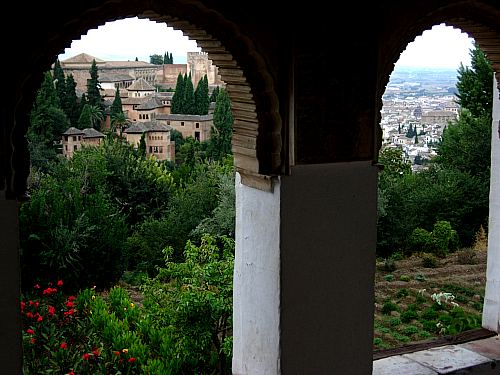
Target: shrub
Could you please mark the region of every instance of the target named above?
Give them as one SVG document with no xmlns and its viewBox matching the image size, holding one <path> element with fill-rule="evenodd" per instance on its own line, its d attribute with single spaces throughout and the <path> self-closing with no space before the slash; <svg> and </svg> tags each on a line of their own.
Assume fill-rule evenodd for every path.
<svg viewBox="0 0 500 375">
<path fill-rule="evenodd" d="M 384 278 L 384 280 L 390 282 L 394 280 L 394 275 L 390 274 L 389 275 L 385 275 Z"/>
<path fill-rule="evenodd" d="M 402 323 L 400 318 L 396 317 L 394 317 L 389 320 L 389 324 L 392 326 L 397 326 L 401 324 Z"/>
<path fill-rule="evenodd" d="M 426 277 L 425 276 L 421 274 L 417 274 L 415 277 L 415 280 L 421 282 L 422 282 L 426 281 Z"/>
<path fill-rule="evenodd" d="M 396 297 L 401 298 L 405 297 L 409 295 L 409 291 L 405 288 L 401 288 L 403 289 L 398 290 L 397 294 L 396 292 Z"/>
<path fill-rule="evenodd" d="M 399 309 L 397 305 L 390 301 L 388 301 L 384 303 L 381 310 L 383 314 L 388 315 L 393 311 L 399 311 Z"/>
<path fill-rule="evenodd" d="M 373 343 L 373 345 L 377 346 L 381 345 L 383 341 L 382 340 L 381 338 L 374 338 Z"/>
<path fill-rule="evenodd" d="M 418 315 L 416 311 L 412 310 L 407 310 L 401 314 L 401 321 L 404 323 L 408 323 L 412 321 L 413 320 L 418 319 Z"/>
<path fill-rule="evenodd" d="M 422 266 L 426 268 L 437 268 L 438 266 L 438 261 L 436 257 L 431 254 L 425 253 L 422 256 Z"/>
<path fill-rule="evenodd" d="M 441 257 L 446 257 L 450 250 L 452 251 L 456 249 L 459 243 L 458 238 L 456 231 L 452 229 L 451 224 L 447 221 L 437 221 L 434 225 L 432 233 L 432 242 L 433 252 L 437 255 Z"/>
<path fill-rule="evenodd" d="M 411 281 L 411 277 L 407 275 L 401 275 L 400 277 L 400 281 L 408 282 Z"/>
<path fill-rule="evenodd" d="M 388 272 L 392 272 L 396 270 L 396 264 L 394 260 L 395 259 L 390 258 L 386 258 L 388 259 L 385 259 L 383 269 Z"/>
<path fill-rule="evenodd" d="M 405 335 L 409 335 L 410 336 L 419 332 L 419 331 L 418 327 L 411 325 L 409 325 L 405 327 L 404 326 L 403 330 L 402 330 Z"/>
<path fill-rule="evenodd" d="M 477 251 L 483 251 L 487 250 L 488 243 L 488 239 L 486 233 L 483 226 L 481 225 L 477 233 L 476 233 L 474 242 L 473 249 Z"/>
<path fill-rule="evenodd" d="M 470 264 L 468 265 L 476 264 L 478 263 L 477 254 L 475 249 L 471 248 L 465 248 L 457 252 L 457 259 L 459 264 L 465 265 Z"/>
<path fill-rule="evenodd" d="M 409 247 L 412 252 L 427 252 L 430 250 L 432 241 L 431 233 L 424 229 L 420 228 L 413 229 L 413 231 L 409 239 Z"/>
</svg>

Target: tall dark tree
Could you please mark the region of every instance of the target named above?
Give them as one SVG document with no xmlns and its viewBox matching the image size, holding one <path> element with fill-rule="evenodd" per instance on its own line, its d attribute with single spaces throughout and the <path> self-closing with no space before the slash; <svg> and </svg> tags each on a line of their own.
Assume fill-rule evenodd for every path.
<svg viewBox="0 0 500 375">
<path fill-rule="evenodd" d="M 89 71 L 90 73 L 90 79 L 87 80 L 87 99 L 89 104 L 99 108 L 102 112 L 103 108 L 103 101 L 100 93 L 101 87 L 99 82 L 99 78 L 97 65 L 95 59 L 93 59 L 91 67 Z"/>
<path fill-rule="evenodd" d="M 138 57 L 135 57 L 135 61 L 138 61 Z"/>
<path fill-rule="evenodd" d="M 176 114 L 183 113 L 184 93 L 185 87 L 185 83 L 183 75 L 179 73 L 174 94 L 172 98 L 171 105 L 171 112 L 172 114 Z"/>
<path fill-rule="evenodd" d="M 138 147 L 138 152 L 140 156 L 146 156 L 146 146 L 145 137 L 145 133 L 142 133 Z"/>
<path fill-rule="evenodd" d="M 491 116 L 492 103 L 493 71 L 491 64 L 487 59 L 486 56 L 476 43 L 470 52 L 471 60 L 471 68 L 461 65 L 458 71 L 458 81 L 456 85 L 458 91 L 457 95 L 458 99 L 457 101 L 460 106 L 469 110 L 474 117 L 485 116 Z"/>
<path fill-rule="evenodd" d="M 30 128 L 28 129 L 27 138 L 33 166 L 40 168 L 47 168 L 47 162 L 55 159 L 56 155 L 56 150 L 54 142 L 60 139 L 61 135 L 67 128 L 69 124 L 66 116 L 59 106 L 59 103 L 51 72 L 46 72 L 41 87 L 38 92 L 30 116 Z"/>
<path fill-rule="evenodd" d="M 169 58 L 169 63 L 171 64 L 175 63 L 173 61 L 173 57 L 172 53 L 170 53 Z"/>
<path fill-rule="evenodd" d="M 227 155 L 231 153 L 231 146 L 232 132 L 233 118 L 231 110 L 231 104 L 230 99 L 227 93 L 224 89 L 221 89 L 218 95 L 215 107 L 213 121 L 213 126 L 210 144 L 208 153 L 214 160 L 220 160 Z"/>
<path fill-rule="evenodd" d="M 72 74 L 69 74 L 66 78 L 66 94 L 62 102 L 62 107 L 64 111 L 70 122 L 71 126 L 77 126 L 80 113 L 80 107 L 76 93 L 76 83 L 74 79 Z"/>
<path fill-rule="evenodd" d="M 56 61 L 54 65 L 53 74 L 54 83 L 57 95 L 61 109 L 63 106 L 62 104 L 66 95 L 66 88 L 65 75 L 63 70 L 58 59 L 56 59 Z"/>
<path fill-rule="evenodd" d="M 120 95 L 120 92 L 118 87 L 116 87 L 115 96 L 112 104 L 110 110 L 110 116 L 111 118 L 115 117 L 119 114 L 123 114 L 123 110 L 122 103 Z"/>
<path fill-rule="evenodd" d="M 195 105 L 196 113 L 194 114 L 201 115 L 207 115 L 208 113 L 210 101 L 208 90 L 208 80 L 206 74 L 198 83 L 194 94 L 195 98 Z"/>
<path fill-rule="evenodd" d="M 190 73 L 187 77 L 185 74 L 184 78 L 185 86 L 184 90 L 183 111 L 180 113 L 187 114 L 196 114 L 195 100 L 193 83 L 192 82 L 191 74 Z"/>
<path fill-rule="evenodd" d="M 217 100 L 218 95 L 220 91 L 219 86 L 216 86 L 213 90 L 210 97 L 210 102 L 216 102 Z"/>
</svg>

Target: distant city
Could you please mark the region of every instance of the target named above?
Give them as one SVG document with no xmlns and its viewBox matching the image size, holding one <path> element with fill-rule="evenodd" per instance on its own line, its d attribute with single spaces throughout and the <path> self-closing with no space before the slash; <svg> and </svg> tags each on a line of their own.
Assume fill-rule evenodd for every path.
<svg viewBox="0 0 500 375">
<path fill-rule="evenodd" d="M 442 136 L 443 131 L 449 122 L 458 119 L 459 107 L 456 101 L 456 95 L 457 70 L 440 68 L 421 68 L 397 67 L 392 74 L 383 97 L 383 107 L 381 111 L 381 125 L 383 133 L 383 147 L 396 147 L 401 148 L 406 158 L 412 165 L 413 170 L 423 169 L 430 159 L 436 155 L 436 147 Z"/>
</svg>

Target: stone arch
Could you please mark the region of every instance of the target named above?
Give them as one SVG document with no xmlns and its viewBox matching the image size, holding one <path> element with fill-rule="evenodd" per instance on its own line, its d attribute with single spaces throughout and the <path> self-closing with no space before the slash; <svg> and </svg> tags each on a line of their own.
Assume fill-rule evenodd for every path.
<svg viewBox="0 0 500 375">
<path fill-rule="evenodd" d="M 6 121 L 12 125 L 10 132 L 11 136 L 7 137 L 4 164 L 5 176 L 0 176 L 1 186 L 5 180 L 7 195 L 22 197 L 26 189 L 26 179 L 29 172 L 29 157 L 24 137 L 29 124 L 29 113 L 44 71 L 48 70 L 58 54 L 73 40 L 78 38 L 89 30 L 110 21 L 136 16 L 166 23 L 175 29 L 181 30 L 186 36 L 196 41 L 201 48 L 218 67 L 222 79 L 227 85 L 227 90 L 231 99 L 234 120 L 233 135 L 233 151 L 236 169 L 248 177 L 247 181 L 255 186 L 270 186 L 270 176 L 281 174 L 283 170 L 281 123 L 278 99 L 275 88 L 275 82 L 264 57 L 260 54 L 256 45 L 238 26 L 219 13 L 204 6 L 201 2 L 176 0 L 167 3 L 158 1 L 138 2 L 131 0 L 105 1 L 94 8 L 88 8 L 80 14 L 77 8 L 61 27 L 50 30 L 49 45 L 41 46 L 32 52 L 31 70 L 26 73 L 21 86 L 17 88 L 18 102 L 14 103 L 15 115 Z"/>
<path fill-rule="evenodd" d="M 473 4 L 461 2 L 434 9 L 420 9 L 420 13 L 416 11 L 413 20 L 410 26 L 400 24 L 393 28 L 391 33 L 387 33 L 381 38 L 388 43 L 381 44 L 378 59 L 378 68 L 376 93 L 377 103 L 376 145 L 374 159 L 377 160 L 381 143 L 380 112 L 382 108 L 382 96 L 388 83 L 395 64 L 409 43 L 425 31 L 438 24 L 444 23 L 449 26 L 459 29 L 474 39 L 486 54 L 493 67 L 498 83 L 500 76 L 500 33 L 498 21 L 500 14 L 499 10 L 490 7 L 484 4 Z"/>
</svg>

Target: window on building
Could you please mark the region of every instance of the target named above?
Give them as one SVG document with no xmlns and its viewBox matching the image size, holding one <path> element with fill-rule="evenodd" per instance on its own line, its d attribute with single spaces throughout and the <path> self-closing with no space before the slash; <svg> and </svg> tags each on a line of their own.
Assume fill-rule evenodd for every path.
<svg viewBox="0 0 500 375">
<path fill-rule="evenodd" d="M 164 147 L 160 146 L 159 146 L 158 150 L 159 148 L 159 153 L 163 153 L 163 148 Z"/>
<path fill-rule="evenodd" d="M 198 132 L 195 132 L 195 138 L 194 136 L 195 140 L 200 141 L 200 132 L 196 131 Z"/>
<path fill-rule="evenodd" d="M 77 151 L 78 150 L 78 146 L 76 145 L 73 146 L 73 151 Z"/>
<path fill-rule="evenodd" d="M 199 128 L 200 127 L 199 123 L 196 123 L 195 126 L 197 128 Z"/>
<path fill-rule="evenodd" d="M 181 122 L 181 126 L 184 126 L 184 122 Z"/>
<path fill-rule="evenodd" d="M 153 147 L 151 146 L 149 146 L 149 152 L 150 154 L 153 153 Z"/>
<path fill-rule="evenodd" d="M 65 145 L 65 151 L 68 151 L 68 145 Z"/>
</svg>

